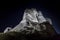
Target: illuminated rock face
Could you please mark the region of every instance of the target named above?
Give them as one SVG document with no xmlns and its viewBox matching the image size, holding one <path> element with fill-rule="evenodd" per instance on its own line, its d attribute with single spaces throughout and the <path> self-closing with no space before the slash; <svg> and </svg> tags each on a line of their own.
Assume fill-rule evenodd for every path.
<svg viewBox="0 0 60 40">
<path fill-rule="evenodd" d="M 45 18 L 44 17 L 42 13 L 40 12 L 42 11 L 38 11 L 35 9 L 26 9 L 24 13 L 23 17 L 20 23 L 13 28 L 14 29 L 8 30 L 11 31 L 9 32 L 14 31 L 18 32 L 27 31 L 27 35 L 29 33 L 35 33 L 33 32 L 37 31 L 41 34 L 46 34 L 44 33 L 43 32 L 43 31 L 47 33 L 51 33 L 49 35 L 52 33 L 54 34 L 54 30 L 51 25 L 52 25 L 52 23 L 50 19 L 48 17 L 47 19 Z M 51 31 L 52 29 L 52 32 Z M 7 30 L 7 32 L 8 32 L 8 31 Z"/>
<path fill-rule="evenodd" d="M 46 19 L 52 26 L 52 20 L 50 18 L 46 18 Z"/>
<path fill-rule="evenodd" d="M 12 29 L 11 27 L 7 27 L 4 31 L 4 33 L 5 33 Z"/>
<path fill-rule="evenodd" d="M 11 30 L 9 31 L 15 31 L 19 32 L 21 30 L 26 30 L 25 27 L 29 27 L 28 28 L 30 27 L 33 28 L 33 29 L 38 31 L 42 31 L 39 24 L 44 23 L 42 22 L 46 22 L 46 20 L 42 14 L 41 11 L 37 11 L 36 9 L 26 9 L 24 13 L 22 21 L 15 27 Z"/>
</svg>

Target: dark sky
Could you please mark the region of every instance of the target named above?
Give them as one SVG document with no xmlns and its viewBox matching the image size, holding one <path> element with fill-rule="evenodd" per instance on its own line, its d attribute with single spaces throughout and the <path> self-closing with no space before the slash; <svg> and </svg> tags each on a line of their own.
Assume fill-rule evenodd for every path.
<svg viewBox="0 0 60 40">
<path fill-rule="evenodd" d="M 36 8 L 37 10 L 41 10 L 45 17 L 47 17 L 51 18 L 53 23 L 54 28 L 58 34 L 59 32 L 60 34 L 60 24 L 59 26 L 60 22 L 60 13 L 59 9 L 60 5 L 59 7 L 59 1 L 48 1 L 44 0 L 46 1 L 26 1 L 28 2 L 19 1 L 18 3 L 16 2 L 8 3 L 0 4 L 0 32 L 2 32 L 5 28 L 10 26 L 11 27 L 13 28 L 15 26 L 21 21 L 24 11 L 26 8 Z M 21 4 L 21 2 L 22 2 L 22 3 Z"/>
</svg>

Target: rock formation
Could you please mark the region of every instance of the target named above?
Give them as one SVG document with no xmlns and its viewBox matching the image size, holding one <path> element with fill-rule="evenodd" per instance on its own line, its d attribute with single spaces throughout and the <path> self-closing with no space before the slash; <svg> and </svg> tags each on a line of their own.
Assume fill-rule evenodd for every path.
<svg viewBox="0 0 60 40">
<path fill-rule="evenodd" d="M 56 34 L 55 29 L 54 31 L 53 25 L 50 19 L 48 18 L 46 19 L 43 15 L 41 11 L 36 11 L 38 10 L 31 8 L 33 9 L 26 9 L 24 12 L 23 18 L 22 19 L 20 23 L 10 30 L 5 32 L 12 32 L 12 31 L 25 33 L 28 34 L 32 34 L 37 32 L 38 33 L 42 36 L 46 36 L 44 37 L 48 36 L 52 36 Z"/>
</svg>

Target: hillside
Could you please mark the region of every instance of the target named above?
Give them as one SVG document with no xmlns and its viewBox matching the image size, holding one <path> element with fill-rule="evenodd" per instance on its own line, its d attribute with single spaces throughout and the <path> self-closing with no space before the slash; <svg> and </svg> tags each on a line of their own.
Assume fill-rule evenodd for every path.
<svg viewBox="0 0 60 40">
<path fill-rule="evenodd" d="M 42 39 L 43 40 L 44 39 L 45 40 L 46 39 L 46 40 L 59 40 L 60 39 L 60 35 L 49 36 L 49 35 L 47 35 L 45 36 L 45 34 L 44 35 L 42 34 L 41 36 L 40 34 L 37 33 L 29 34 L 26 35 L 27 34 L 19 33 L 19 32 L 10 32 L 10 33 L 5 33 L 5 34 L 3 33 L 3 34 L 0 34 L 0 40 L 39 40 Z M 43 35 L 43 36 L 42 35 Z"/>
<path fill-rule="evenodd" d="M 47 22 L 45 23 L 43 24 L 45 24 L 47 29 L 39 32 L 38 32 L 36 29 L 34 33 L 30 33 L 26 34 L 27 32 L 28 31 L 16 32 L 10 32 L 4 33 L 0 33 L 0 40 L 38 40 L 42 39 L 46 40 L 44 39 L 48 40 L 46 39 L 50 40 L 54 39 L 52 40 L 56 39 L 56 40 L 60 38 L 59 34 L 58 36 L 57 34 L 52 25 L 51 25 Z"/>
</svg>

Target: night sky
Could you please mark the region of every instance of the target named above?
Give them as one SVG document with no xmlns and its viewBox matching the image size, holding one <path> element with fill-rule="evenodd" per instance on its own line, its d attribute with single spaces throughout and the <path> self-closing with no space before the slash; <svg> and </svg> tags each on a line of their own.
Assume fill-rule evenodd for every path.
<svg viewBox="0 0 60 40">
<path fill-rule="evenodd" d="M 59 26 L 60 22 L 60 13 L 59 9 L 60 5 L 59 7 L 59 1 L 26 1 L 28 2 L 19 1 L 18 3 L 16 2 L 12 3 L 14 2 L 10 3 L 6 3 L 0 4 L 0 32 L 3 32 L 6 27 L 12 27 L 12 28 L 18 24 L 22 19 L 23 14 L 25 9 L 28 8 L 36 8 L 38 10 L 42 11 L 43 15 L 46 17 L 48 17 L 52 19 L 53 25 L 55 27 L 53 27 L 56 31 L 56 32 L 60 34 L 60 24 Z M 21 4 L 21 2 L 22 2 L 22 3 Z"/>
</svg>

